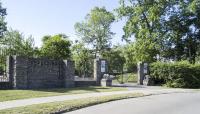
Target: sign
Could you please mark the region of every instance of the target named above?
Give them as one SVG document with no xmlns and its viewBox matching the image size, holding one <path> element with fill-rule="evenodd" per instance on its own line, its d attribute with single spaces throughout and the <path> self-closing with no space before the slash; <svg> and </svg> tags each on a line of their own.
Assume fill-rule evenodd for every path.
<svg viewBox="0 0 200 114">
<path fill-rule="evenodd" d="M 106 69 L 105 67 L 107 67 L 105 65 L 106 61 L 104 60 L 102 60 L 101 63 L 101 72 L 104 73 Z"/>
<path fill-rule="evenodd" d="M 148 64 L 146 63 L 144 63 L 144 74 L 147 74 L 148 70 L 147 72 L 148 66 Z"/>
</svg>

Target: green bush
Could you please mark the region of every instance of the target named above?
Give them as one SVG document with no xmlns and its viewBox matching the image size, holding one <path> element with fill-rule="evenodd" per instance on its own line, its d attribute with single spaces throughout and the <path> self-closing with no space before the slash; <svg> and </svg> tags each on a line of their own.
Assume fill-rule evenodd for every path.
<svg viewBox="0 0 200 114">
<path fill-rule="evenodd" d="M 158 82 L 161 82 L 169 87 L 186 88 L 199 88 L 200 86 L 200 65 L 198 64 L 190 64 L 187 62 L 179 62 L 171 63 L 155 62 L 150 65 L 150 74 L 151 78 L 152 78 Z"/>
<path fill-rule="evenodd" d="M 0 63 L 0 75 L 3 75 L 5 67 L 5 65 Z"/>
</svg>

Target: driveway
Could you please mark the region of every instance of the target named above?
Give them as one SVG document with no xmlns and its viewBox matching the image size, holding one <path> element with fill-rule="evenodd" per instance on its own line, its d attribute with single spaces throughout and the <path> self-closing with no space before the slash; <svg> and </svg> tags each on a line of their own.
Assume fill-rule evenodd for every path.
<svg viewBox="0 0 200 114">
<path fill-rule="evenodd" d="M 65 114 L 200 114 L 200 92 L 190 92 L 186 93 L 175 93 L 165 94 L 155 95 L 144 97 L 128 99 L 124 100 L 116 101 L 111 102 L 85 108 L 67 113 Z"/>
</svg>

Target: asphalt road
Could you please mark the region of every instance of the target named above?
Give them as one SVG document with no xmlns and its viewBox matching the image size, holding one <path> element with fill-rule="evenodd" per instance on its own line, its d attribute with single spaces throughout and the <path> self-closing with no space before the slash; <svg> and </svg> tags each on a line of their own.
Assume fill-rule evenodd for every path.
<svg viewBox="0 0 200 114">
<path fill-rule="evenodd" d="M 195 92 L 191 93 L 173 93 L 169 94 L 155 95 L 144 97 L 128 99 L 106 103 L 85 108 L 67 113 L 65 114 L 200 114 L 200 92 Z"/>
</svg>

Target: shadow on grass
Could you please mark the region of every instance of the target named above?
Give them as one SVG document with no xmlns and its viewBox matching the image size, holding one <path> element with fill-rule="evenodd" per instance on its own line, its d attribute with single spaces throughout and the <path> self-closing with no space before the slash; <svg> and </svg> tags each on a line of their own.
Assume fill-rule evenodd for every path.
<svg viewBox="0 0 200 114">
<path fill-rule="evenodd" d="M 131 85 L 121 84 L 119 85 L 113 85 L 113 87 L 122 87 L 135 88 L 148 88 L 145 86 L 135 85 Z"/>
<path fill-rule="evenodd" d="M 99 92 L 108 90 L 109 92 L 109 88 L 111 91 L 111 88 L 101 87 L 94 87 L 88 86 L 90 87 L 81 87 L 67 88 L 54 88 L 40 89 L 30 89 L 31 92 L 31 90 L 34 91 L 48 92 L 63 93 L 71 93 L 76 92 L 74 93 L 78 92 L 76 93 L 83 91 L 84 92 L 88 92 L 86 91 L 91 92 Z"/>
</svg>

